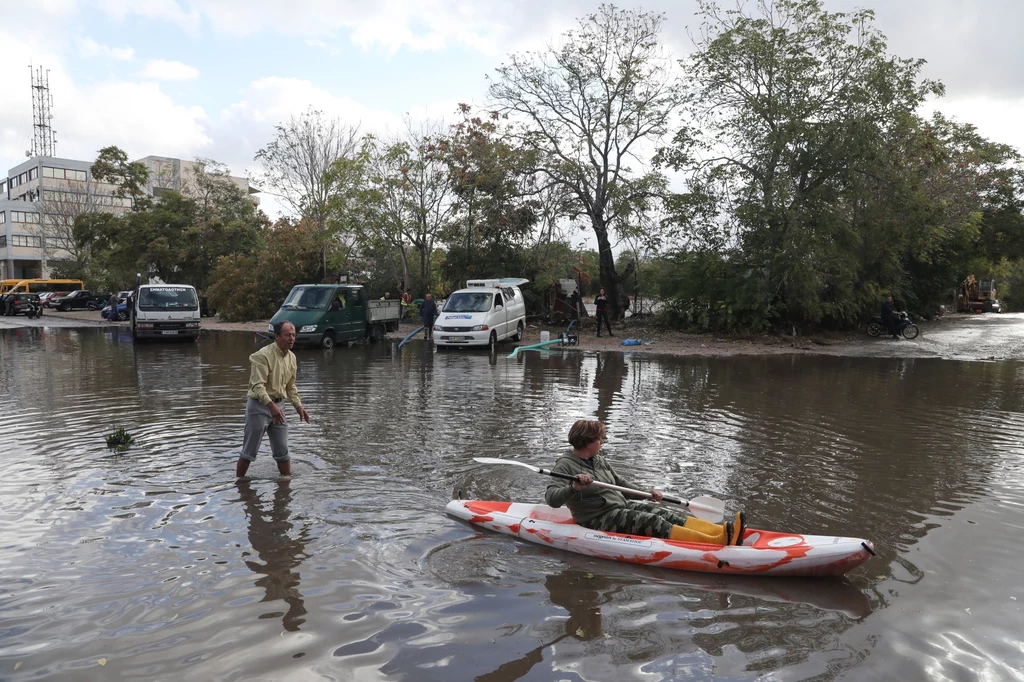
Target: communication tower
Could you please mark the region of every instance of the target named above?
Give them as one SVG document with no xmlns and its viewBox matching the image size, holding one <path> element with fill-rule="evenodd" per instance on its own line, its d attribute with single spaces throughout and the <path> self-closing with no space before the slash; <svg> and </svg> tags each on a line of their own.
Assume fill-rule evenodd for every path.
<svg viewBox="0 0 1024 682">
<path fill-rule="evenodd" d="M 49 70 L 42 67 L 34 69 L 30 63 L 29 67 L 31 80 L 33 112 L 33 136 L 31 152 L 31 156 L 54 156 L 56 148 L 56 134 L 51 125 L 53 100 L 49 90 Z"/>
</svg>

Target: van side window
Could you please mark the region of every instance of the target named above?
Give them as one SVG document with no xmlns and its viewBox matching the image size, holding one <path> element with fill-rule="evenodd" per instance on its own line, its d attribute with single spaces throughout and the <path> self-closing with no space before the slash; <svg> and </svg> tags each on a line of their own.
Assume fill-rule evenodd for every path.
<svg viewBox="0 0 1024 682">
<path fill-rule="evenodd" d="M 500 294 L 496 294 L 495 298 L 494 307 L 496 308 L 503 307 L 502 298 Z"/>
<path fill-rule="evenodd" d="M 503 288 L 502 291 L 504 295 L 506 301 L 510 303 L 514 301 L 515 297 L 515 290 L 511 288 Z"/>
<path fill-rule="evenodd" d="M 349 290 L 349 300 L 352 306 L 357 307 L 362 306 L 361 290 L 357 289 L 352 289 L 354 290 Z"/>
</svg>

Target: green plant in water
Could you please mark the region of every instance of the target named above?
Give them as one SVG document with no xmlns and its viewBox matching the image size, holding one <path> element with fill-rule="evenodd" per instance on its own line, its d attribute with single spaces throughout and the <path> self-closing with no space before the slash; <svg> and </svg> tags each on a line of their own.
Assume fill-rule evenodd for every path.
<svg viewBox="0 0 1024 682">
<path fill-rule="evenodd" d="M 119 428 L 112 433 L 106 436 L 107 447 L 114 449 L 123 449 L 131 445 L 134 440 L 133 436 L 128 431 L 123 428 Z"/>
</svg>

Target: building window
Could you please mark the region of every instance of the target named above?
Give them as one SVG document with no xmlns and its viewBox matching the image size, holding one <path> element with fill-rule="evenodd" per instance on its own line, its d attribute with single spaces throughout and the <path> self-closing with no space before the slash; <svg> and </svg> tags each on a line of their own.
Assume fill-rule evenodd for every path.
<svg viewBox="0 0 1024 682">
<path fill-rule="evenodd" d="M 11 238 L 11 245 L 17 247 L 21 247 L 40 248 L 40 238 L 36 236 L 22 235 L 13 235 Z"/>
<path fill-rule="evenodd" d="M 47 178 L 64 179 L 78 181 L 87 181 L 87 172 L 80 170 L 65 169 L 49 167 L 43 167 L 43 177 Z"/>
<path fill-rule="evenodd" d="M 0 235 L 0 248 L 6 248 L 7 244 L 7 239 L 6 235 Z"/>
<path fill-rule="evenodd" d="M 38 176 L 38 168 L 31 168 L 29 171 L 28 180 L 35 180 Z"/>
<path fill-rule="evenodd" d="M 39 217 L 37 213 L 18 211 L 11 211 L 11 219 L 12 223 L 39 223 Z"/>
<path fill-rule="evenodd" d="M 25 172 L 19 175 L 19 184 L 25 184 L 28 180 L 28 176 L 27 172 Z"/>
<path fill-rule="evenodd" d="M 0 195 L 6 195 L 6 190 L 7 182 L 5 178 L 4 180 L 0 180 Z"/>
<path fill-rule="evenodd" d="M 0 211 L 0 225 L 5 224 L 6 220 L 6 212 L 4 212 Z"/>
<path fill-rule="evenodd" d="M 18 186 L 18 180 L 17 176 L 9 178 L 11 179 L 9 183 L 12 190 Z"/>
</svg>

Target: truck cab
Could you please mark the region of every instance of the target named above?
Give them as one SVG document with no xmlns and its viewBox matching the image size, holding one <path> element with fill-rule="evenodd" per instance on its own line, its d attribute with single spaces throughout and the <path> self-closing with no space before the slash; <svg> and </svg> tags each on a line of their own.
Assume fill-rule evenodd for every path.
<svg viewBox="0 0 1024 682">
<path fill-rule="evenodd" d="M 385 332 L 397 330 L 401 314 L 401 302 L 397 300 L 368 300 L 362 286 L 338 284 L 304 284 L 293 287 L 281 307 L 271 320 L 267 332 L 273 334 L 273 325 L 278 322 L 288 321 L 294 325 L 296 330 L 296 344 L 309 345 L 319 345 L 325 348 L 333 348 L 338 342 L 348 342 L 368 338 L 374 342 L 383 339 Z"/>
<path fill-rule="evenodd" d="M 175 339 L 180 338 L 197 339 L 200 333 L 199 301 L 196 291 L 191 285 L 177 284 L 138 284 L 129 300 L 132 336 L 135 342 L 147 339 Z"/>
<path fill-rule="evenodd" d="M 451 294 L 447 299 L 435 322 L 433 329 L 434 345 L 441 347 L 470 346 L 485 346 L 493 349 L 497 343 L 506 339 L 520 341 L 525 330 L 526 306 L 520 286 L 530 280 L 520 278 L 468 280 L 466 287 Z"/>
</svg>

